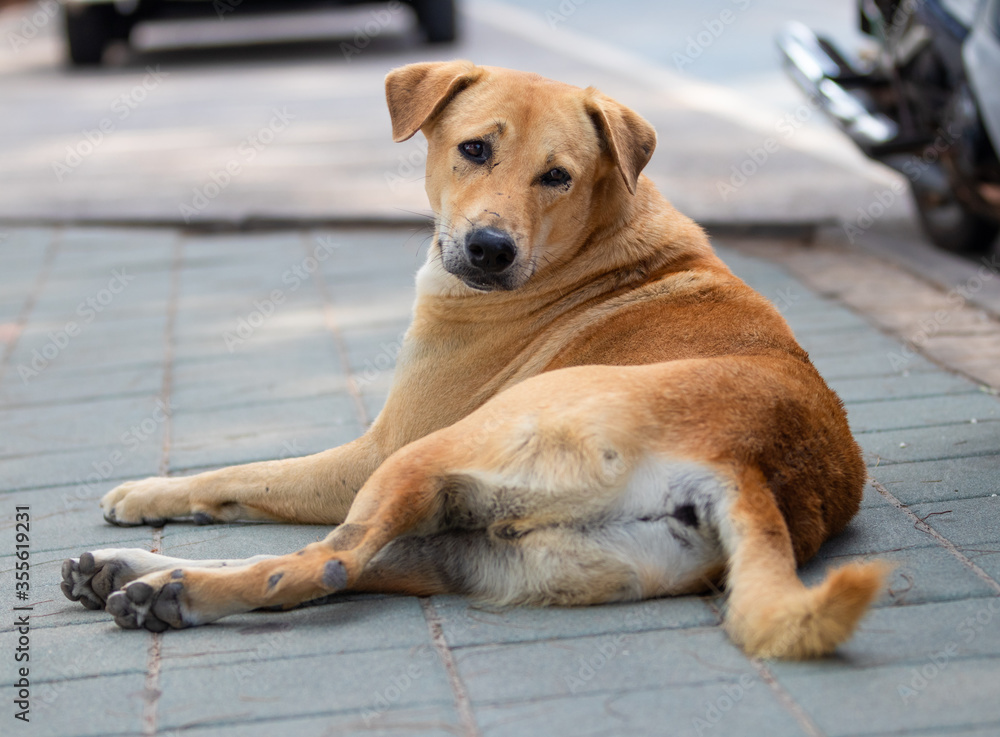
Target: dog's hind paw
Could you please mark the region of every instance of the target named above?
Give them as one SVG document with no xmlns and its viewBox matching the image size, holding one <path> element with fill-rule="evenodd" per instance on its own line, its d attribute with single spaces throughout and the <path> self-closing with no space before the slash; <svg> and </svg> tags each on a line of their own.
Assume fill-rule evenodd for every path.
<svg viewBox="0 0 1000 737">
<path fill-rule="evenodd" d="M 61 569 L 62 579 L 60 587 L 65 596 L 73 601 L 78 601 L 88 609 L 97 610 L 104 609 L 109 596 L 137 576 L 127 564 L 114 558 L 99 562 L 91 552 L 85 552 L 78 558 L 72 558 L 64 561 Z"/>
<path fill-rule="evenodd" d="M 157 588 L 147 582 L 139 580 L 129 584 L 122 590 L 113 592 L 107 601 L 107 611 L 113 615 L 116 624 L 125 629 L 138 629 L 142 628 L 155 633 L 162 632 L 170 628 L 183 628 L 189 625 L 185 621 L 181 599 L 183 592 L 183 584 L 177 580 Z"/>
</svg>

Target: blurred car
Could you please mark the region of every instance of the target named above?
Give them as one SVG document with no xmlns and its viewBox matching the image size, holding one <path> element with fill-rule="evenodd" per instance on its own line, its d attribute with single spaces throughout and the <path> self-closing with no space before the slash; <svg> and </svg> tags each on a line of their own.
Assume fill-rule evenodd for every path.
<svg viewBox="0 0 1000 737">
<path fill-rule="evenodd" d="M 223 18 L 231 14 L 243 17 L 254 15 L 366 4 L 374 4 L 366 0 L 61 0 L 69 62 L 75 65 L 95 65 L 101 63 L 105 48 L 113 41 L 128 41 L 131 30 L 140 21 L 187 19 L 213 16 Z M 392 2 L 409 4 L 415 12 L 420 27 L 429 43 L 447 43 L 455 40 L 457 32 L 455 0 L 390 0 Z"/>
</svg>

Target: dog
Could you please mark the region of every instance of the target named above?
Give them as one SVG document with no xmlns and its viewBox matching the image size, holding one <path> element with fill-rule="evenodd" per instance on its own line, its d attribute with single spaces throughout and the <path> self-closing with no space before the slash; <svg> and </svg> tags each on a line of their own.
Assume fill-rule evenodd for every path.
<svg viewBox="0 0 1000 737">
<path fill-rule="evenodd" d="M 867 472 L 838 397 L 829 389 L 774 306 L 732 274 L 714 253 L 703 230 L 672 207 L 642 173 L 656 146 L 656 131 L 641 116 L 592 88 L 582 89 L 521 72 L 456 61 L 410 64 L 387 74 L 386 91 L 394 141 L 403 142 L 422 130 L 428 142 L 426 190 L 436 221 L 427 262 L 417 271 L 415 308 L 385 407 L 363 437 L 312 456 L 231 467 L 187 477 L 153 478 L 119 485 L 100 500 L 106 520 L 117 525 L 157 525 L 183 517 L 198 523 L 257 520 L 337 525 L 325 539 L 291 554 L 236 560 L 183 560 L 132 549 L 96 550 L 64 562 L 62 588 L 68 598 L 111 613 L 119 626 L 157 631 L 200 625 L 257 608 L 289 608 L 343 591 L 468 595 L 502 605 L 588 605 L 728 589 L 724 625 L 731 638 L 752 656 L 800 658 L 824 655 L 848 638 L 882 586 L 888 567 L 879 561 L 847 564 L 807 589 L 795 570 L 857 513 Z"/>
</svg>

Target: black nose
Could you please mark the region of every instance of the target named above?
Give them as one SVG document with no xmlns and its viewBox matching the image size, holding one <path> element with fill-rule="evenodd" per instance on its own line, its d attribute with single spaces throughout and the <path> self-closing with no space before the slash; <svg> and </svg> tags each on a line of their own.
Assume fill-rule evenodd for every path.
<svg viewBox="0 0 1000 737">
<path fill-rule="evenodd" d="M 466 250 L 469 261 L 472 266 L 485 272 L 494 273 L 502 272 L 512 265 L 515 259 L 517 251 L 513 239 L 508 233 L 492 227 L 485 227 L 474 230 L 467 235 Z"/>
</svg>

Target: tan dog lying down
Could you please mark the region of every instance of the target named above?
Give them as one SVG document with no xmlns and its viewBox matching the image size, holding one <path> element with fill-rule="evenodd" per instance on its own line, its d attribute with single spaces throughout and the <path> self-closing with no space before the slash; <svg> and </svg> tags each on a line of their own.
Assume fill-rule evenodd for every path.
<svg viewBox="0 0 1000 737">
<path fill-rule="evenodd" d="M 435 239 L 417 279 L 414 313 L 385 408 L 362 438 L 309 457 L 232 467 L 184 478 L 153 478 L 121 485 L 101 500 L 106 519 L 118 525 L 158 524 L 180 517 L 202 523 L 248 519 L 339 525 L 323 540 L 293 554 L 236 561 L 188 561 L 135 550 L 99 550 L 63 563 L 63 591 L 89 608 L 107 608 L 120 626 L 158 631 L 197 625 L 260 607 L 289 607 L 345 589 L 421 595 L 463 593 L 504 604 L 581 605 L 701 592 L 724 580 L 729 592 L 725 626 L 734 640 L 755 656 L 804 657 L 828 653 L 848 637 L 882 584 L 885 568 L 879 563 L 846 565 L 812 590 L 802 586 L 795 569 L 847 523 L 859 506 L 866 470 L 840 405 L 772 305 L 734 276 L 714 254 L 702 230 L 670 206 L 641 172 L 655 148 L 655 131 L 640 115 L 602 95 L 525 73 L 458 62 L 412 64 L 389 73 L 385 88 L 396 142 L 422 131 L 429 141 L 426 191 L 436 216 Z"/>
</svg>

